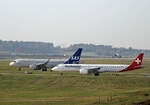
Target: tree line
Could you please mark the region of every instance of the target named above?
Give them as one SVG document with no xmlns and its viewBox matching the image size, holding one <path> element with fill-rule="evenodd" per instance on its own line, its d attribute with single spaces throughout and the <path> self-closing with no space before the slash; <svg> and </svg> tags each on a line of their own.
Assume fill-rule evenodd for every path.
<svg viewBox="0 0 150 105">
<path fill-rule="evenodd" d="M 98 56 L 100 57 L 111 56 L 116 53 L 118 53 L 122 56 L 136 56 L 138 53 L 143 52 L 144 52 L 146 56 L 150 56 L 150 50 L 137 49 L 131 48 L 133 47 L 126 48 L 120 47 L 122 48 L 116 48 L 110 45 L 104 45 L 86 44 L 78 44 L 70 45 L 70 46 L 66 48 L 62 48 L 59 46 L 54 46 L 54 44 L 53 43 L 39 42 L 34 42 L 16 41 L 6 41 L 0 40 L 0 55 L 64 55 L 62 54 L 70 55 L 76 50 L 79 48 L 83 48 L 83 55 L 86 56 Z"/>
</svg>

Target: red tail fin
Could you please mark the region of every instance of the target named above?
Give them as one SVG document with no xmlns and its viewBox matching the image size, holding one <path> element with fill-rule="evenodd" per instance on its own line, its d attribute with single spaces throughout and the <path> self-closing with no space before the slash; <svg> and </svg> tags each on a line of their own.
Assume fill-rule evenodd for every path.
<svg viewBox="0 0 150 105">
<path fill-rule="evenodd" d="M 141 66 L 142 64 L 144 53 L 140 53 L 134 61 L 125 69 L 120 72 L 128 71 L 136 69 L 139 69 L 143 67 Z"/>
</svg>

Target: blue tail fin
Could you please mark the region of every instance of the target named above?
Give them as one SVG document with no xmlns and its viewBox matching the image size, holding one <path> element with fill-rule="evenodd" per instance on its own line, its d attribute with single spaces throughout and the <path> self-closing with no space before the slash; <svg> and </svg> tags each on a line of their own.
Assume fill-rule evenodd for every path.
<svg viewBox="0 0 150 105">
<path fill-rule="evenodd" d="M 73 54 L 74 55 L 70 57 L 64 64 L 75 64 L 73 63 L 78 64 L 80 61 L 80 57 L 82 52 L 82 48 L 80 48 Z"/>
</svg>

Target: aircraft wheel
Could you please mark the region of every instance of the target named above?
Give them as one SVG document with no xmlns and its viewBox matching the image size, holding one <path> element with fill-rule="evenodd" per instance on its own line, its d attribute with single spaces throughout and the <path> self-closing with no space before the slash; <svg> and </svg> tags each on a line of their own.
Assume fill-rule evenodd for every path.
<svg viewBox="0 0 150 105">
<path fill-rule="evenodd" d="M 19 66 L 18 71 L 21 71 L 21 67 L 20 68 Z"/>
<path fill-rule="evenodd" d="M 96 76 L 99 76 L 99 73 L 97 72 L 93 74 Z"/>
<path fill-rule="evenodd" d="M 47 71 L 47 68 L 43 68 L 42 71 Z"/>
</svg>

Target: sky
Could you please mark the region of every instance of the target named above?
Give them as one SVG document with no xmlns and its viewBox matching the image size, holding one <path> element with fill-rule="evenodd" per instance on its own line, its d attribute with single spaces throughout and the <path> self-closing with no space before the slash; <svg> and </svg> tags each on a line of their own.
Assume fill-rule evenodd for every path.
<svg viewBox="0 0 150 105">
<path fill-rule="evenodd" d="M 73 44 L 84 43 L 102 45 L 111 45 L 115 47 L 127 47 L 125 48 L 131 47 L 141 49 L 150 49 L 150 0 L 0 0 L 0 40 L 26 41 L 33 41 L 52 42 L 56 45 L 67 46 Z"/>
</svg>

